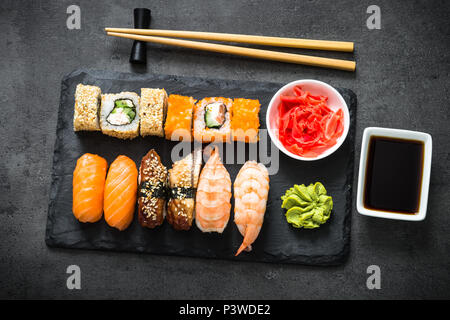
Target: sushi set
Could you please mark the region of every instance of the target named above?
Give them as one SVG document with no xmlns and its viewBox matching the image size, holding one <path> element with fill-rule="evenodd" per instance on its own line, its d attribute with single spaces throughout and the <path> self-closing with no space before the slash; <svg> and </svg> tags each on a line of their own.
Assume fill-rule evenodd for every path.
<svg viewBox="0 0 450 320">
<path fill-rule="evenodd" d="M 328 97 L 313 95 L 299 86 L 294 88 L 291 95 L 281 95 L 279 118 L 273 122 L 280 126 L 280 142 L 288 151 L 303 157 L 313 157 L 335 146 L 332 154 L 318 161 L 304 162 L 280 153 L 269 137 L 264 137 L 268 124 L 266 118 L 271 99 L 282 85 L 275 83 L 219 80 L 165 75 L 142 75 L 90 70 L 77 70 L 65 77 L 62 83 L 46 236 L 46 243 L 52 247 L 123 251 L 251 261 L 292 263 L 315 265 L 333 265 L 343 262 L 348 252 L 349 242 L 353 169 L 356 96 L 349 89 L 337 89 L 349 108 L 334 110 L 326 104 Z M 187 144 L 191 149 L 175 159 L 174 152 L 179 144 Z M 315 125 L 307 123 L 312 118 Z"/>
</svg>

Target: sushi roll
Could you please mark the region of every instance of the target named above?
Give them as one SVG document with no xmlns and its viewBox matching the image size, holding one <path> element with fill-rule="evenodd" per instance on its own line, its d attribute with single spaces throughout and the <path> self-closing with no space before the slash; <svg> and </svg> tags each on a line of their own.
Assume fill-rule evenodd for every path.
<svg viewBox="0 0 450 320">
<path fill-rule="evenodd" d="M 234 99 L 232 108 L 231 113 L 231 133 L 233 141 L 237 141 L 255 143 L 259 140 L 258 133 L 260 125 L 259 118 L 260 104 L 259 100 L 238 98 Z"/>
<path fill-rule="evenodd" d="M 166 194 L 167 180 L 167 169 L 161 162 L 160 158 L 156 151 L 152 149 L 142 159 L 139 171 L 139 178 L 138 219 L 141 226 L 149 228 L 154 228 L 162 224 L 165 217 Z"/>
<path fill-rule="evenodd" d="M 73 173 L 73 203 L 72 208 L 75 218 L 81 222 L 96 222 L 101 219 L 103 212 L 103 205 L 104 189 L 107 166 L 107 161 L 103 158 L 97 155 L 86 153 L 80 157 L 77 161 L 76 167 Z"/>
<path fill-rule="evenodd" d="M 183 96 L 179 95 L 170 95 L 168 98 L 168 108 L 167 115 L 164 128 L 165 134 L 166 139 L 174 141 L 192 141 L 192 137 L 191 132 L 193 112 L 194 107 L 196 100 L 192 97 Z"/>
<path fill-rule="evenodd" d="M 101 89 L 96 86 L 78 84 L 76 88 L 75 97 L 74 113 L 74 117 L 73 121 L 74 131 L 100 131 L 99 115 L 101 96 Z"/>
<path fill-rule="evenodd" d="M 202 161 L 202 149 L 197 149 L 186 157 L 174 163 L 172 167 L 169 171 L 169 198 L 167 212 L 167 221 L 177 230 L 189 230 L 192 224 L 194 218 L 195 202 L 195 191 L 197 187 Z"/>
<path fill-rule="evenodd" d="M 134 161 L 127 157 L 122 155 L 119 155 L 110 166 L 105 183 L 104 194 L 104 213 L 105 219 L 109 226 L 119 229 L 121 231 L 126 229 L 132 222 L 136 203 L 137 193 L 138 185 L 137 187 L 138 172 Z"/>
<path fill-rule="evenodd" d="M 168 99 L 166 91 L 163 89 L 158 89 L 142 88 L 141 90 L 140 107 L 139 111 L 140 121 L 140 132 L 141 136 L 146 136 L 151 135 L 155 136 L 164 137 L 164 121 L 166 116 L 167 108 L 167 99 Z"/>
<path fill-rule="evenodd" d="M 194 110 L 193 135 L 195 140 L 205 143 L 214 142 L 225 142 L 230 141 L 231 130 L 230 123 L 230 112 L 233 100 L 228 98 L 220 97 L 210 97 L 203 99 L 196 104 Z"/>
<path fill-rule="evenodd" d="M 102 96 L 100 120 L 101 129 L 104 134 L 122 139 L 133 139 L 139 135 L 139 112 L 140 98 L 135 92 L 122 92 L 117 94 L 103 94 Z"/>
</svg>

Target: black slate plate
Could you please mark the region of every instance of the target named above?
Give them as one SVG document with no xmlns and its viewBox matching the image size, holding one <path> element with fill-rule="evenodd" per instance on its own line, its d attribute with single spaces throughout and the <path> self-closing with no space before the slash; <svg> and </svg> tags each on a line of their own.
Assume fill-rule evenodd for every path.
<svg viewBox="0 0 450 320">
<path fill-rule="evenodd" d="M 176 143 L 155 137 L 138 138 L 131 141 L 124 141 L 103 135 L 99 132 L 74 132 L 72 126 L 75 87 L 79 83 L 101 86 L 102 92 L 134 91 L 140 93 L 140 87 L 163 87 L 169 92 L 201 98 L 211 96 L 258 98 L 261 103 L 261 128 L 266 128 L 265 121 L 266 108 L 272 96 L 283 85 L 276 83 L 220 80 L 162 75 L 141 75 L 102 71 L 77 70 L 65 77 L 62 82 L 60 106 L 59 110 L 46 235 L 46 245 L 53 247 L 122 251 L 252 261 L 321 265 L 335 265 L 343 262 L 349 251 L 354 154 L 356 106 L 356 95 L 349 89 L 338 89 L 350 108 L 351 126 L 346 141 L 334 154 L 322 160 L 311 162 L 300 162 L 279 153 L 279 171 L 270 176 L 270 189 L 264 223 L 260 234 L 253 246 L 253 251 L 233 257 L 242 239 L 231 217 L 228 225 L 223 234 L 203 234 L 194 224 L 190 231 L 176 231 L 166 222 L 159 228 L 152 230 L 141 228 L 136 218 L 127 230 L 121 232 L 109 227 L 103 219 L 95 224 L 81 224 L 72 215 L 72 174 L 78 157 L 87 152 L 99 154 L 110 163 L 121 153 L 135 160 L 138 167 L 142 157 L 150 148 L 155 148 L 167 167 L 171 167 L 170 153 Z M 286 222 L 279 197 L 293 184 L 312 183 L 320 180 L 333 198 L 334 206 L 330 220 L 320 228 L 311 230 L 295 229 Z M 241 164 L 226 165 L 233 182 Z M 244 158 L 249 159 L 248 144 Z M 270 150 L 277 150 L 273 144 Z M 257 158 L 264 163 L 264 157 Z M 269 168 L 274 164 L 268 163 Z"/>
</svg>

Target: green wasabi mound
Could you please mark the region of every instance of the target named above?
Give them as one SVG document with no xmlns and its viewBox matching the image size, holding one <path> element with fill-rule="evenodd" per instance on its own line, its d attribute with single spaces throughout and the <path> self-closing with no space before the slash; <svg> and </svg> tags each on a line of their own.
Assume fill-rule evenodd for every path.
<svg viewBox="0 0 450 320">
<path fill-rule="evenodd" d="M 327 192 L 324 186 L 319 181 L 314 184 L 310 184 L 309 186 L 301 185 L 295 185 L 286 191 L 285 195 L 281 196 L 282 203 L 282 207 L 288 211 L 285 214 L 288 223 L 297 228 L 304 228 L 311 229 L 320 227 L 323 224 L 329 219 L 333 206 L 332 197 L 327 195 Z"/>
</svg>

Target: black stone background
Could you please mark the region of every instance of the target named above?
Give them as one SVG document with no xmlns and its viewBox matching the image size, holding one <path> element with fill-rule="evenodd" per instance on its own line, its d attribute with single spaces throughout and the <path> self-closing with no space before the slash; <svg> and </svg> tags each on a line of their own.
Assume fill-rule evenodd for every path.
<svg viewBox="0 0 450 320">
<path fill-rule="evenodd" d="M 325 1 L 243 1 L 239 0 L 133 1 L 44 1 L 6 0 L 0 2 L 0 71 L 0 97 L 2 114 L 0 121 L 0 298 L 147 298 L 287 299 L 342 298 L 349 299 L 450 298 L 450 244 L 449 185 L 450 175 L 449 122 L 450 2 L 443 0 L 418 1 Z M 358 98 L 355 163 L 354 200 L 362 132 L 366 126 L 378 126 L 423 131 L 433 136 L 433 154 L 427 218 L 421 222 L 404 222 L 365 217 L 358 214 L 353 203 L 350 254 L 345 264 L 333 267 L 324 267 L 230 261 L 157 255 L 48 248 L 44 243 L 61 82 L 64 75 L 78 68 L 236 80 L 284 83 L 299 79 L 318 79 L 334 86 L 353 90 Z M 152 28 L 177 29 L 355 41 L 355 53 L 333 53 L 288 49 L 284 51 L 357 60 L 356 73 L 263 61 L 149 44 L 147 67 L 134 67 L 128 61 L 132 41 L 106 37 L 102 28 L 109 26 L 132 27 L 132 11 L 133 7 L 150 7 L 152 11 Z M 82 290 L 68 290 L 66 268 L 73 264 L 79 265 L 82 275 Z M 381 7 L 381 30 L 370 30 L 366 27 L 367 7 L 373 3 Z M 67 30 L 67 7 L 73 4 L 81 6 L 81 30 Z M 381 290 L 367 290 L 367 268 L 377 264 L 381 270 Z"/>
<path fill-rule="evenodd" d="M 248 81 L 230 81 L 166 75 L 139 75 L 106 71 L 92 71 L 76 70 L 63 80 L 61 88 L 61 102 L 59 112 L 50 198 L 46 240 L 47 244 L 53 247 L 96 249 L 241 260 L 319 265 L 333 265 L 343 263 L 349 252 L 351 204 L 356 106 L 356 95 L 348 89 L 339 89 L 350 110 L 351 128 L 343 145 L 329 157 L 313 162 L 297 161 L 279 152 L 274 145 L 267 144 L 266 121 L 266 111 L 271 98 L 283 84 Z M 176 231 L 167 223 L 153 230 L 141 228 L 136 220 L 123 232 L 110 228 L 103 219 L 95 224 L 78 223 L 72 213 L 72 174 L 78 157 L 87 152 L 101 155 L 110 163 L 121 153 L 133 159 L 138 167 L 142 157 L 152 148 L 158 152 L 165 166 L 171 168 L 173 147 L 178 144 L 158 137 L 138 138 L 126 141 L 109 137 L 97 132 L 73 132 L 73 110 L 75 89 L 78 83 L 97 85 L 105 92 L 135 91 L 140 92 L 140 87 L 163 87 L 170 93 L 190 95 L 199 100 L 207 96 L 245 97 L 260 100 L 261 141 L 257 144 L 260 155 L 253 159 L 249 151 L 250 146 L 242 143 L 216 144 L 220 149 L 222 159 L 233 182 L 243 164 L 236 159 L 256 160 L 264 163 L 266 157 L 270 157 L 270 163 L 266 163 L 270 171 L 270 187 L 263 227 L 250 252 L 233 257 L 242 242 L 242 237 L 231 219 L 223 234 L 212 233 L 204 234 L 195 225 L 188 231 Z M 313 230 L 299 230 L 286 223 L 280 197 L 293 185 L 303 183 L 307 184 L 321 181 L 326 187 L 328 194 L 333 197 L 333 214 L 325 225 Z M 227 153 L 229 147 L 233 147 L 233 153 Z M 189 144 L 189 151 L 196 146 Z"/>
</svg>

